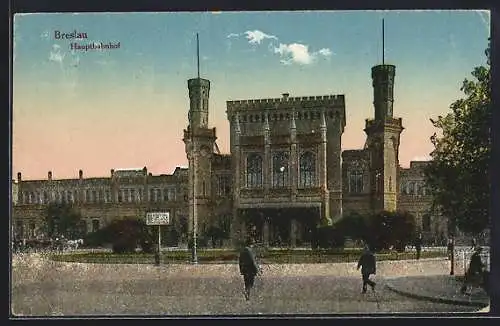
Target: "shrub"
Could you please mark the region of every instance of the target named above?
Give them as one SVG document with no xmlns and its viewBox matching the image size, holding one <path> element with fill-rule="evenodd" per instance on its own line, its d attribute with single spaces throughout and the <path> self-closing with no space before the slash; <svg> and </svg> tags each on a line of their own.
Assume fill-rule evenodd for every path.
<svg viewBox="0 0 500 326">
<path fill-rule="evenodd" d="M 336 228 L 333 226 L 321 226 L 317 228 L 315 236 L 315 241 L 313 241 L 313 248 L 315 249 L 322 248 L 320 249 L 342 248 L 344 247 L 345 239 L 344 235 L 343 235 L 341 230 Z"/>
<path fill-rule="evenodd" d="M 138 244 L 139 244 L 144 252 L 151 252 L 154 242 L 151 230 L 145 223 L 144 221 L 134 218 L 127 218 L 125 219 L 115 220 L 102 229 L 87 236 L 86 241 L 93 244 L 102 246 L 106 243 L 111 243 L 113 252 L 118 253 L 129 253 L 134 252 Z"/>
<path fill-rule="evenodd" d="M 335 223 L 336 228 L 341 231 L 344 236 L 348 236 L 353 240 L 361 240 L 365 239 L 368 229 L 368 217 L 360 214 L 356 212 L 351 213 L 346 215 L 342 219 Z"/>
</svg>

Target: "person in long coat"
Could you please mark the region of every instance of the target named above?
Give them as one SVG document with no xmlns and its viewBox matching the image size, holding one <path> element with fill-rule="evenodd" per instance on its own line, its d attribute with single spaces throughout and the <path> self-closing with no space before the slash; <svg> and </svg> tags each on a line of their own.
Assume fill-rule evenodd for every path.
<svg viewBox="0 0 500 326">
<path fill-rule="evenodd" d="M 245 290 L 244 292 L 246 301 L 250 299 L 250 292 L 254 284 L 255 277 L 259 272 L 259 268 L 255 258 L 255 255 L 253 251 L 253 242 L 251 239 L 247 241 L 247 245 L 242 248 L 239 255 L 239 267 L 240 273 L 243 277 Z"/>
<path fill-rule="evenodd" d="M 370 285 L 373 291 L 375 291 L 375 287 L 376 283 L 369 278 L 371 274 L 376 274 L 376 260 L 374 255 L 371 251 L 368 245 L 365 245 L 364 250 L 358 262 L 357 269 L 358 271 L 361 268 L 362 279 L 363 283 L 362 289 L 362 293 L 366 293 L 367 289 L 367 285 Z"/>
<path fill-rule="evenodd" d="M 476 283 L 483 285 L 484 279 L 484 270 L 485 266 L 481 258 L 482 247 L 476 246 L 475 250 L 470 259 L 469 266 L 464 276 L 464 282 L 460 290 L 461 293 L 464 294 L 467 292 L 469 285 Z"/>
</svg>

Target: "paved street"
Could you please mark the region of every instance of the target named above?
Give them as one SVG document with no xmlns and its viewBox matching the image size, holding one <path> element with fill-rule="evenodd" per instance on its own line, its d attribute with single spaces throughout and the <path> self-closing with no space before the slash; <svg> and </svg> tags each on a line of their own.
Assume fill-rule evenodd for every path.
<svg viewBox="0 0 500 326">
<path fill-rule="evenodd" d="M 237 273 L 237 265 L 218 266 L 206 265 L 165 265 L 158 267 L 147 265 L 93 265 L 57 263 L 35 258 L 13 262 L 12 312 L 17 315 L 96 315 L 125 314 L 129 315 L 172 314 L 190 315 L 195 314 L 278 314 L 412 312 L 472 312 L 478 308 L 437 303 L 413 299 L 397 294 L 385 288 L 383 277 L 375 276 L 378 284 L 376 293 L 361 294 L 360 278 L 352 264 L 343 268 L 355 271 L 347 273 L 329 265 L 330 272 L 310 273 L 308 269 L 300 270 L 300 266 L 282 268 L 270 266 L 264 266 L 264 277 L 257 280 L 255 292 L 250 302 L 244 300 L 242 292 L 242 279 Z M 325 269 L 325 266 L 318 265 L 318 270 Z M 385 269 L 382 263 L 381 274 Z M 411 272 L 411 266 L 406 269 Z"/>
</svg>

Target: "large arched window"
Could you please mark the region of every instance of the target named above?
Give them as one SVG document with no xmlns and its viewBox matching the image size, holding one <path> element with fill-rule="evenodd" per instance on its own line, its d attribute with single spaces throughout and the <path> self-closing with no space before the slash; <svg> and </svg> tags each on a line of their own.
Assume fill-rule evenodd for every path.
<svg viewBox="0 0 500 326">
<path fill-rule="evenodd" d="M 248 154 L 247 161 L 246 186 L 249 188 L 257 188 L 262 187 L 262 156 L 256 153 Z"/>
<path fill-rule="evenodd" d="M 305 152 L 300 156 L 299 171 L 299 187 L 303 188 L 312 187 L 316 186 L 316 157 L 314 153 L 310 152 Z"/>
<path fill-rule="evenodd" d="M 273 172 L 273 176 L 272 183 L 273 187 L 277 188 L 282 187 L 287 187 L 289 182 L 289 156 L 288 152 L 281 151 L 283 152 L 274 152 L 272 156 Z"/>
</svg>

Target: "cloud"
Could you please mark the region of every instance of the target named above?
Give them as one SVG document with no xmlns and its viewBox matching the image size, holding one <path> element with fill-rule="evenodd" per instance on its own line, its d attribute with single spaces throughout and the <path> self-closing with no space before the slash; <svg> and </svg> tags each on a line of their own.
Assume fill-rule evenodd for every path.
<svg viewBox="0 0 500 326">
<path fill-rule="evenodd" d="M 62 63 L 66 54 L 61 51 L 61 47 L 57 44 L 52 45 L 52 49 L 49 54 L 49 60 L 52 61 Z"/>
<path fill-rule="evenodd" d="M 275 42 L 270 42 L 267 47 L 270 52 L 277 54 L 281 57 L 280 62 L 285 65 L 290 65 L 294 63 L 304 65 L 312 64 L 317 58 L 322 57 L 327 58 L 334 54 L 329 48 L 322 48 L 315 52 L 310 51 L 309 46 L 298 42 L 288 44 L 280 43 L 278 47 Z M 250 31 L 250 30 L 243 33 L 231 33 L 227 35 L 228 39 L 245 35 L 249 44 L 256 45 L 260 45 L 265 39 L 278 41 L 278 37 L 274 35 L 268 34 L 259 30 Z M 228 51 L 231 47 L 230 41 L 228 41 Z M 256 51 L 256 47 L 252 47 L 252 51 Z"/>
<path fill-rule="evenodd" d="M 274 47 L 274 53 L 279 53 L 282 58 L 285 57 L 281 61 L 282 63 L 287 64 L 294 62 L 301 64 L 309 64 L 312 62 L 313 58 L 309 50 L 307 45 L 295 43 L 290 44 L 280 44 L 279 47 Z"/>
<path fill-rule="evenodd" d="M 265 39 L 273 39 L 278 40 L 277 36 L 267 34 L 263 32 L 258 30 L 253 30 L 255 31 L 248 31 L 244 32 L 244 33 L 249 41 L 250 44 L 259 44 Z"/>
<path fill-rule="evenodd" d="M 282 58 L 280 62 L 283 64 L 288 65 L 295 63 L 299 64 L 306 65 L 313 63 L 319 56 L 327 57 L 332 55 L 332 50 L 325 48 L 323 48 L 316 52 L 310 52 L 308 45 L 298 43 L 286 44 L 280 43 L 279 47 L 274 47 L 274 53 L 279 54 Z"/>
<path fill-rule="evenodd" d="M 332 51 L 330 49 L 326 48 L 323 48 L 319 50 L 318 53 L 319 54 L 324 56 L 327 57 L 332 55 Z"/>
</svg>

